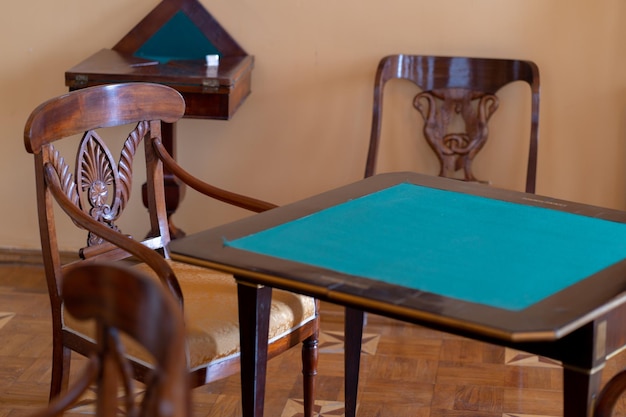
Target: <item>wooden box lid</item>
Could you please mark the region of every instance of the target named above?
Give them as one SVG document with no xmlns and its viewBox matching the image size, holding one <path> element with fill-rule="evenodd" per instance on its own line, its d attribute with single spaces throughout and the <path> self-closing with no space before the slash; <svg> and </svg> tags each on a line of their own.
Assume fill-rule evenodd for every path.
<svg viewBox="0 0 626 417">
<path fill-rule="evenodd" d="M 239 81 L 249 76 L 253 66 L 253 57 L 249 55 L 241 56 L 220 57 L 219 67 L 209 67 L 204 60 L 191 60 L 169 61 L 165 63 L 124 54 L 111 49 L 102 49 L 67 71 L 65 75 L 66 86 L 72 89 L 76 89 L 99 84 L 129 82 L 154 82 L 168 85 L 182 92 L 216 93 L 227 94 L 231 93 Z"/>
</svg>

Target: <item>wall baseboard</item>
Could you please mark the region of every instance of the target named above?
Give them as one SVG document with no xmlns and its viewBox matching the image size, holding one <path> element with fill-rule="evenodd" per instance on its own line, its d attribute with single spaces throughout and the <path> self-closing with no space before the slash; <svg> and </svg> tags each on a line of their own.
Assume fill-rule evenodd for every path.
<svg viewBox="0 0 626 417">
<path fill-rule="evenodd" d="M 26 249 L 4 248 L 0 248 L 0 263 L 7 264 L 15 264 L 37 266 L 43 266 L 43 262 L 41 250 L 37 249 Z M 75 253 L 67 252 L 62 252 L 60 255 L 63 263 L 70 262 L 79 258 Z"/>
</svg>

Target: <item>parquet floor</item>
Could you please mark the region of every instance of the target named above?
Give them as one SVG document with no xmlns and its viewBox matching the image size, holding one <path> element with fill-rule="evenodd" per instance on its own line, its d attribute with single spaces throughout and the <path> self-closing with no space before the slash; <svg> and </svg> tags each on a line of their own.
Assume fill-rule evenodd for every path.
<svg viewBox="0 0 626 417">
<path fill-rule="evenodd" d="M 358 417 L 549 417 L 562 415 L 561 395 L 562 373 L 559 364 L 542 358 L 433 331 L 420 327 L 373 315 L 368 315 L 363 352 L 358 411 Z M 42 269 L 35 266 L 0 265 L 0 417 L 28 416 L 33 410 L 46 405 L 50 371 L 51 344 L 48 300 Z M 343 416 L 343 376 L 342 309 L 323 303 L 317 400 L 318 416 Z M 296 348 L 269 362 L 265 415 L 269 417 L 301 417 L 300 351 Z M 194 417 L 215 416 L 225 417 L 240 416 L 238 375 L 193 390 Z M 626 355 L 620 355 L 610 361 L 604 373 L 605 380 L 626 364 Z M 90 399 L 86 398 L 83 406 L 72 410 L 72 416 L 90 414 Z M 81 359 L 76 358 L 73 369 L 80 369 Z M 617 411 L 622 412 L 626 407 L 620 402 Z"/>
</svg>

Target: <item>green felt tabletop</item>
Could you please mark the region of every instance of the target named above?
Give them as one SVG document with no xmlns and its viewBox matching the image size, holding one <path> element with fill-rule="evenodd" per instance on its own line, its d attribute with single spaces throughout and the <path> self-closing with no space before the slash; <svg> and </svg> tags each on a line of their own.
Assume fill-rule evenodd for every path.
<svg viewBox="0 0 626 417">
<path fill-rule="evenodd" d="M 429 292 L 448 297 L 509 310 L 521 310 L 623 259 L 626 252 L 626 224 L 537 207 L 404 183 L 326 209 L 316 213 L 254 234 L 226 242 L 228 246 L 363 277 Z"/>
</svg>

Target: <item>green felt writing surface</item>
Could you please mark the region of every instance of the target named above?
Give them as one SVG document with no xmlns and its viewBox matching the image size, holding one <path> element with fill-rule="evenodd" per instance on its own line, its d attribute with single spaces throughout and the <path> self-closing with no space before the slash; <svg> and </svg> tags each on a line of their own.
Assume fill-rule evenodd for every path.
<svg viewBox="0 0 626 417">
<path fill-rule="evenodd" d="M 626 250 L 626 224 L 572 214 L 546 208 L 530 206 L 408 184 L 400 184 L 264 231 L 227 242 L 231 247 L 425 291 L 448 297 L 510 310 L 521 310 L 625 258 Z"/>
<path fill-rule="evenodd" d="M 141 58 L 149 59 L 165 63 L 171 60 L 190 60 L 199 59 L 204 60 L 206 55 L 213 54 L 221 55 L 214 45 L 210 42 L 197 26 L 193 23 L 185 13 L 179 11 L 157 31 L 136 51 L 134 55 Z"/>
</svg>

